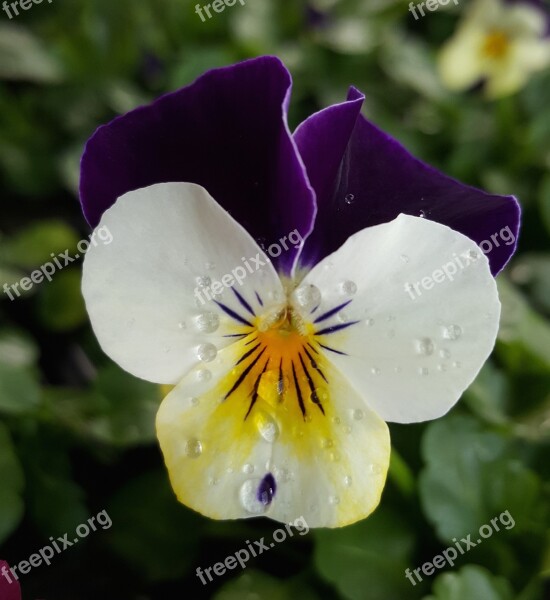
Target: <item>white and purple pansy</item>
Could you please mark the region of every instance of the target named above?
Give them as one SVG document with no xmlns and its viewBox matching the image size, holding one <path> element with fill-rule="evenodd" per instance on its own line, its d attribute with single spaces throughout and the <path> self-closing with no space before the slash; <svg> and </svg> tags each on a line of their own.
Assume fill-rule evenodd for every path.
<svg viewBox="0 0 550 600">
<path fill-rule="evenodd" d="M 516 244 L 493 244 L 486 256 L 479 245 L 505 229 L 517 237 L 520 210 L 514 197 L 491 195 L 464 185 L 422 163 L 360 115 L 364 96 L 352 87 L 347 101 L 313 114 L 291 134 L 286 116 L 291 86 L 290 74 L 276 57 L 262 57 L 206 73 L 193 84 L 123 116 L 98 129 L 88 143 L 82 160 L 81 197 L 84 213 L 92 226 L 108 226 L 113 243 L 90 248 L 84 262 L 83 291 L 93 328 L 104 351 L 130 373 L 153 382 L 175 385 L 158 409 L 157 433 L 173 487 L 181 502 L 211 518 L 228 519 L 265 515 L 284 523 L 303 515 L 310 527 L 340 527 L 368 516 L 378 505 L 389 465 L 390 443 L 387 421 L 407 423 L 437 418 L 449 410 L 478 373 L 494 346 L 501 308 L 493 276 L 508 262 Z M 414 300 L 406 293 L 407 285 L 433 274 L 434 283 Z M 455 277 L 434 277 L 450 260 L 465 265 Z"/>
</svg>

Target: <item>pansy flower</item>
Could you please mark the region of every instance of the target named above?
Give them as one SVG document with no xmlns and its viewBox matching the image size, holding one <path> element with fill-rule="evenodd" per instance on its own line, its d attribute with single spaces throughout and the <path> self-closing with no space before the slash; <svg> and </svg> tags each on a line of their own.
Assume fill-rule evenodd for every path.
<svg viewBox="0 0 550 600">
<path fill-rule="evenodd" d="M 447 413 L 474 378 L 493 348 L 501 309 L 493 277 L 512 256 L 520 211 L 514 197 L 493 196 L 456 182 L 413 158 L 406 150 L 360 115 L 364 95 L 352 88 L 346 101 L 312 115 L 291 134 L 287 122 L 291 75 L 276 57 L 262 57 L 206 73 L 191 85 L 101 126 L 89 141 L 82 160 L 81 201 L 89 224 L 110 229 L 111 244 L 91 246 L 84 263 L 83 292 L 94 331 L 104 351 L 127 371 L 146 380 L 175 386 L 160 405 L 156 431 L 174 490 L 182 503 L 211 518 L 230 519 L 263 515 L 285 522 L 302 515 L 310 526 L 338 527 L 366 517 L 378 505 L 388 469 L 391 444 L 386 421 L 405 423 L 429 420 Z M 504 230 L 511 234 L 505 244 L 498 235 Z M 478 245 L 490 240 L 491 252 Z"/>
<path fill-rule="evenodd" d="M 443 82 L 450 90 L 465 90 L 480 82 L 484 82 L 484 91 L 489 98 L 501 97 L 515 92 L 525 85 L 533 73 L 550 66 L 550 56 L 549 17 L 547 11 L 537 2 L 526 0 L 521 1 L 491 0 L 474 0 L 455 34 L 442 49 L 439 59 L 439 71 Z"/>
<path fill-rule="evenodd" d="M 15 575 L 11 570 L 8 563 L 0 559 L 0 600 L 21 600 L 21 590 L 19 582 Z"/>
</svg>

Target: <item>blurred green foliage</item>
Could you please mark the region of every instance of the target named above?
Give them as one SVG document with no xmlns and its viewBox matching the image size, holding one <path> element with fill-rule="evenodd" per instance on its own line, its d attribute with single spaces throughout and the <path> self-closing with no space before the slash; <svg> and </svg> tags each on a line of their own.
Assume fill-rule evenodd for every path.
<svg viewBox="0 0 550 600">
<path fill-rule="evenodd" d="M 328 598 L 354 600 L 543 600 L 549 597 L 550 555 L 550 248 L 550 72 L 539 73 L 519 95 L 488 103 L 475 91 L 459 96 L 444 91 L 433 67 L 438 48 L 452 32 L 463 7 L 452 4 L 416 22 L 409 14 L 405 0 L 249 0 L 203 23 L 194 12 L 194 4 L 173 0 L 57 0 L 36 6 L 12 20 L 0 14 L 0 285 L 13 283 L 89 234 L 77 201 L 79 159 L 86 140 L 98 125 L 163 93 L 186 84 L 207 69 L 264 53 L 278 54 L 293 72 L 295 83 L 290 123 L 294 126 L 314 110 L 343 98 L 350 83 L 367 93 L 365 113 L 418 156 L 467 183 L 520 197 L 524 212 L 520 250 L 499 281 L 503 305 L 502 327 L 494 354 L 454 411 L 435 423 L 391 427 L 394 455 L 381 507 L 370 519 L 340 530 L 314 532 L 289 539 L 253 561 L 245 572 L 233 571 L 204 587 L 195 575 L 196 566 L 207 567 L 278 528 L 270 521 L 212 522 L 179 505 L 172 494 L 155 440 L 154 418 L 162 390 L 125 374 L 102 354 L 89 326 L 79 289 L 80 265 L 75 263 L 11 301 L 2 293 L 0 310 L 0 556 L 16 563 L 105 508 L 109 511 L 114 527 L 97 533 L 22 579 L 24 598 L 86 599 L 193 598 L 282 600 Z M 405 577 L 404 568 L 417 568 L 451 544 L 451 539 L 471 533 L 506 509 L 512 514 L 517 527 L 496 534 L 414 588 Z"/>
</svg>

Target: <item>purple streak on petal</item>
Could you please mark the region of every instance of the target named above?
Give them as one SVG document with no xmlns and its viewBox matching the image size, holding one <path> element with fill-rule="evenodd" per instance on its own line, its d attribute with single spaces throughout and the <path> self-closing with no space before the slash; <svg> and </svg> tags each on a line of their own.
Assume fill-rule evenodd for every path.
<svg viewBox="0 0 550 600">
<path fill-rule="evenodd" d="M 303 266 L 313 265 L 340 247 L 349 236 L 364 228 L 393 220 L 401 213 L 429 218 L 464 234 L 479 244 L 508 226 L 517 240 L 520 221 L 520 208 L 514 196 L 491 195 L 452 179 L 413 157 L 403 146 L 358 114 L 361 95 L 352 87 L 346 103 L 334 106 L 320 112 L 306 120 L 295 133 L 295 138 L 317 196 L 318 210 L 314 231 L 305 242 L 300 261 Z M 497 274 L 511 257 L 516 247 L 516 242 L 507 246 L 502 241 L 487 254 L 493 274 Z"/>
<path fill-rule="evenodd" d="M 265 475 L 260 484 L 257 491 L 257 496 L 258 500 L 265 506 L 267 506 L 271 503 L 276 492 L 276 482 L 272 474 L 269 473 Z"/>
<path fill-rule="evenodd" d="M 265 238 L 270 245 L 295 229 L 304 237 L 311 231 L 315 212 L 315 199 L 302 163 L 287 125 L 286 117 L 291 88 L 291 76 L 278 58 L 261 57 L 231 66 L 209 71 L 188 87 L 162 97 L 150 105 L 139 108 L 99 128 L 87 143 L 81 165 L 80 193 L 84 214 L 91 225 L 96 227 L 102 215 L 123 193 L 160 182 L 183 181 L 202 185 L 255 238 Z M 298 250 L 291 248 L 274 261 L 276 267 L 289 272 Z"/>
</svg>

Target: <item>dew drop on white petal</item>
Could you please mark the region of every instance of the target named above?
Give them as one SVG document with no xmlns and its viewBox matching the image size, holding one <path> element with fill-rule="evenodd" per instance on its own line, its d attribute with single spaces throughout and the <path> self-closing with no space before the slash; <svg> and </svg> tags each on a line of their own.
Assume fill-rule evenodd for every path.
<svg viewBox="0 0 550 600">
<path fill-rule="evenodd" d="M 389 322 L 394 321 L 396 317 L 394 315 L 390 315 L 387 317 L 387 321 Z"/>
<path fill-rule="evenodd" d="M 200 399 L 195 397 L 191 397 L 193 398 L 190 398 L 190 403 L 194 406 L 198 406 L 200 403 Z"/>
<path fill-rule="evenodd" d="M 371 370 L 371 374 L 375 375 L 379 375 L 381 371 L 378 367 L 372 367 Z"/>
<path fill-rule="evenodd" d="M 219 483 L 219 479 L 215 477 L 210 477 L 208 481 L 208 482 L 210 486 L 214 486 L 218 484 Z"/>
<path fill-rule="evenodd" d="M 348 315 L 344 312 L 342 311 L 338 313 L 337 312 L 336 318 L 338 322 L 343 323 L 347 323 L 350 319 Z"/>
<path fill-rule="evenodd" d="M 420 219 L 421 218 L 425 218 L 426 214 L 426 211 L 422 210 L 421 210 L 419 214 Z"/>
<path fill-rule="evenodd" d="M 207 369 L 201 368 L 196 373 L 196 377 L 199 381 L 204 382 L 208 381 L 210 380 L 212 376 L 211 372 Z"/>
<path fill-rule="evenodd" d="M 458 361 L 456 361 L 452 363 L 452 366 L 455 368 L 459 368 L 461 367 L 461 363 Z"/>
<path fill-rule="evenodd" d="M 185 454 L 188 458 L 198 458 L 202 453 L 203 448 L 201 442 L 195 438 L 191 438 L 185 442 L 184 450 Z"/>
<path fill-rule="evenodd" d="M 428 356 L 432 355 L 434 351 L 435 347 L 433 341 L 429 338 L 422 338 L 415 341 L 416 352 L 421 355 Z"/>
<path fill-rule="evenodd" d="M 448 358 L 451 356 L 451 352 L 447 349 L 441 349 L 439 352 L 440 357 L 444 358 Z"/>
<path fill-rule="evenodd" d="M 409 261 L 410 260 L 408 255 L 402 254 L 401 253 L 400 258 L 404 263 L 408 263 Z"/>
<path fill-rule="evenodd" d="M 324 270 L 328 271 L 329 270 L 333 268 L 333 263 L 329 261 L 324 264 Z"/>
<path fill-rule="evenodd" d="M 355 195 L 350 193 L 345 196 L 345 203 L 349 205 L 353 203 L 355 199 Z"/>
<path fill-rule="evenodd" d="M 200 276 L 195 279 L 196 283 L 199 288 L 203 288 L 208 287 L 211 285 L 211 279 L 209 276 L 203 275 L 205 276 Z"/>
<path fill-rule="evenodd" d="M 344 484 L 346 487 L 350 487 L 352 484 L 352 477 L 350 476 L 345 476 L 344 479 Z"/>
<path fill-rule="evenodd" d="M 360 409 L 355 409 L 352 414 L 353 418 L 356 420 L 361 420 L 364 416 L 364 412 Z"/>
<path fill-rule="evenodd" d="M 340 418 L 338 417 L 334 417 L 332 420 L 332 421 L 335 425 L 339 425 L 341 422 Z"/>
<path fill-rule="evenodd" d="M 321 441 L 321 447 L 325 449 L 327 449 L 333 447 L 334 443 L 333 440 L 329 439 L 330 438 L 326 438 Z"/>
<path fill-rule="evenodd" d="M 368 471 L 373 474 L 379 474 L 382 472 L 382 468 L 378 464 L 374 463 L 368 466 Z"/>
<path fill-rule="evenodd" d="M 340 454 L 337 452 L 331 452 L 329 455 L 329 459 L 334 462 L 338 462 L 340 459 Z"/>
<path fill-rule="evenodd" d="M 268 442 L 271 443 L 275 442 L 278 437 L 279 433 L 279 428 L 276 422 L 266 413 L 260 413 L 257 422 L 258 431 L 263 439 Z"/>
<path fill-rule="evenodd" d="M 374 319 L 372 318 L 367 318 L 365 321 L 365 325 L 370 326 L 372 326 L 374 323 Z"/>
<path fill-rule="evenodd" d="M 306 308 L 313 308 L 318 305 L 321 301 L 321 293 L 317 287 L 311 284 L 309 285 L 304 285 L 298 288 L 294 293 L 297 302 L 301 307 Z"/>
<path fill-rule="evenodd" d="M 248 474 L 252 474 L 254 471 L 254 467 L 252 464 L 248 463 L 247 463 L 243 465 L 242 469 L 243 473 Z"/>
<path fill-rule="evenodd" d="M 475 261 L 478 259 L 479 255 L 479 253 L 478 252 L 474 250 L 470 250 L 468 253 L 469 258 L 473 261 Z"/>
<path fill-rule="evenodd" d="M 429 372 L 428 368 L 424 367 L 422 367 L 418 369 L 418 373 L 423 376 L 425 376 L 429 374 Z"/>
<path fill-rule="evenodd" d="M 357 293 L 357 285 L 352 281 L 346 281 L 342 283 L 341 282 L 340 287 L 341 293 L 345 295 L 351 296 Z"/>
<path fill-rule="evenodd" d="M 455 340 L 459 339 L 462 333 L 462 328 L 458 325 L 449 325 L 443 328 L 443 338 L 450 340 Z"/>
<path fill-rule="evenodd" d="M 211 261 L 207 261 L 209 262 L 206 262 L 205 267 L 207 270 L 213 270 L 215 267 L 215 263 Z"/>
<path fill-rule="evenodd" d="M 351 434 L 352 430 L 352 428 L 348 425 L 347 425 L 343 427 L 344 433 L 349 434 Z"/>
<path fill-rule="evenodd" d="M 195 320 L 196 327 L 201 331 L 205 333 L 212 333 L 216 331 L 219 326 L 219 318 L 217 314 L 213 312 L 203 312 L 196 317 Z"/>
<path fill-rule="evenodd" d="M 446 365 L 442 364 L 438 364 L 437 369 L 441 372 L 445 372 L 447 369 Z"/>
<path fill-rule="evenodd" d="M 186 327 L 187 327 L 185 322 L 183 321 L 178 323 L 178 328 L 184 330 L 182 329 L 186 329 Z"/>
<path fill-rule="evenodd" d="M 244 482 L 241 487 L 239 493 L 240 502 L 243 507 L 248 513 L 257 515 L 265 513 L 268 507 L 261 502 L 257 497 L 257 491 L 261 483 L 261 479 L 252 479 Z"/>
<path fill-rule="evenodd" d="M 397 366 L 394 368 L 394 372 L 396 373 L 400 373 L 402 372 L 402 368 L 401 366 Z"/>
<path fill-rule="evenodd" d="M 216 358 L 217 354 L 217 347 L 210 343 L 202 344 L 197 348 L 197 355 L 199 359 L 204 362 L 211 362 Z"/>
<path fill-rule="evenodd" d="M 330 496 L 329 499 L 329 503 L 332 505 L 338 505 L 340 502 L 340 500 L 338 496 Z"/>
</svg>

